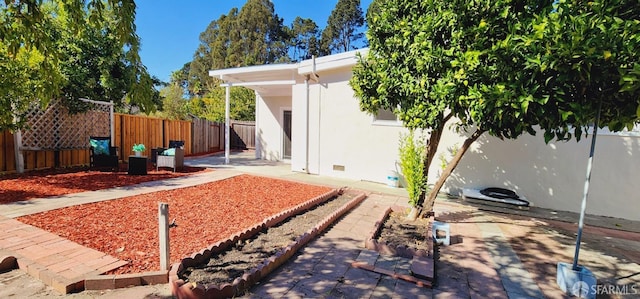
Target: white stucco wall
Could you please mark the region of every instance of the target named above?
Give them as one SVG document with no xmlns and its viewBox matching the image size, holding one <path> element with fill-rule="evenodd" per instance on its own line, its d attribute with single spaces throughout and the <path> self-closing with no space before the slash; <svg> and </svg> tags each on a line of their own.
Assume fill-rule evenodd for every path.
<svg viewBox="0 0 640 299">
<path fill-rule="evenodd" d="M 385 183 L 388 171 L 397 169 L 398 142 L 400 132 L 406 130 L 399 126 L 383 126 L 373 124 L 373 117 L 360 111 L 358 101 L 354 96 L 348 81 L 351 76 L 350 67 L 339 70 L 321 72 L 319 84 L 311 80 L 309 90 L 309 172 L 315 174 Z M 303 119 L 305 104 L 305 88 L 303 84 L 298 84 L 293 90 L 294 122 L 294 155 L 303 151 L 306 146 L 306 140 L 295 132 L 306 131 L 305 124 L 297 121 Z M 294 158 L 292 162 L 292 171 L 304 171 L 306 160 Z M 344 166 L 344 170 L 334 170 L 334 165 L 338 167 Z"/>
<path fill-rule="evenodd" d="M 465 156 L 445 185 L 444 191 L 458 195 L 462 187 L 487 187 L 494 186 L 512 189 L 536 206 L 551 209 L 579 212 L 586 176 L 586 169 L 590 146 L 590 137 L 577 141 L 544 143 L 541 131 L 537 136 L 524 135 L 516 140 L 501 140 L 488 135 L 482 136 Z M 640 221 L 640 189 L 637 182 L 640 175 L 640 137 L 624 137 L 610 134 L 606 135 L 598 134 L 587 207 L 588 214 L 616 217 Z M 442 138 L 442 145 L 430 170 L 430 174 L 436 174 L 440 169 L 438 156 L 444 152 L 450 160 L 447 148 L 462 144 L 463 139 L 454 132 L 447 132 Z M 437 176 L 433 175 L 428 179 L 431 183 L 435 182 Z"/>
<path fill-rule="evenodd" d="M 281 159 L 282 139 L 281 115 L 283 106 L 292 108 L 292 149 L 291 170 L 300 172 L 384 183 L 389 170 L 397 169 L 399 134 L 407 131 L 399 126 L 374 125 L 372 116 L 360 111 L 358 103 L 348 82 L 351 76 L 350 67 L 320 71 L 320 82 L 309 81 L 309 136 L 307 149 L 307 108 L 306 89 L 303 82 L 292 86 L 292 97 L 257 98 L 257 142 L 260 156 L 264 159 L 277 160 Z M 544 143 L 543 136 L 540 132 L 537 136 L 524 135 L 516 140 L 501 140 L 485 134 L 472 146 L 445 185 L 443 191 L 458 195 L 462 187 L 487 187 L 494 186 L 512 189 L 529 200 L 532 205 L 545 208 L 578 212 L 582 198 L 590 140 Z M 640 136 L 601 135 L 598 138 L 587 210 L 589 214 L 617 217 L 640 221 L 640 188 L 637 181 L 640 176 Z M 463 143 L 464 137 L 452 131 L 444 134 L 437 154 L 430 170 L 429 182 L 434 183 L 440 170 L 440 154 L 450 160 L 450 149 Z M 344 170 L 335 170 L 333 166 L 344 166 Z"/>
<path fill-rule="evenodd" d="M 305 84 L 297 84 L 292 87 L 292 150 L 291 167 L 292 171 L 301 172 L 307 172 L 306 158 L 307 152 L 307 142 L 306 138 L 307 134 L 306 120 L 307 116 L 306 109 L 307 105 L 306 92 L 306 88 Z M 317 174 L 317 170 L 308 173 L 312 173 Z"/>
<path fill-rule="evenodd" d="M 282 140 L 283 136 L 282 121 L 282 110 L 285 108 L 291 108 L 291 98 L 287 97 L 263 97 L 259 94 L 256 95 L 256 120 L 257 124 L 256 129 L 256 151 L 259 152 L 255 155 L 260 158 L 268 160 L 281 160 L 282 154 Z"/>
</svg>

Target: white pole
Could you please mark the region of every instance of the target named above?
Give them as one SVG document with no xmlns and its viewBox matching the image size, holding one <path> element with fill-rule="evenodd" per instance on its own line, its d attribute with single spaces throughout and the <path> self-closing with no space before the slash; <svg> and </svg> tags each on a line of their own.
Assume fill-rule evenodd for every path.
<svg viewBox="0 0 640 299">
<path fill-rule="evenodd" d="M 169 215 L 169 207 L 167 203 L 159 203 L 158 213 L 159 231 L 159 239 L 160 261 L 160 270 L 163 271 L 168 270 L 169 265 L 170 261 L 169 230 L 169 223 L 168 219 Z"/>
<path fill-rule="evenodd" d="M 602 102 L 600 102 L 599 107 L 594 126 L 594 129 L 591 142 L 590 153 L 587 165 L 587 169 L 586 178 L 584 186 L 583 195 L 581 206 L 580 215 L 576 240 L 575 250 L 573 263 L 572 268 L 575 271 L 579 271 L 578 263 L 581 240 L 584 224 L 584 220 L 588 195 L 593 161 L 595 149 L 597 133 L 600 117 Z"/>
<path fill-rule="evenodd" d="M 228 83 L 225 88 L 226 93 L 225 98 L 225 164 L 227 165 L 229 164 L 230 144 L 230 91 L 231 83 Z"/>
<path fill-rule="evenodd" d="M 255 132 L 254 138 L 255 142 L 255 158 L 257 159 L 261 159 L 262 157 L 261 153 L 262 147 L 261 143 L 260 138 L 259 130 L 256 129 Z M 260 112 L 259 108 L 260 104 L 258 98 L 258 92 L 254 90 L 255 104 L 255 128 L 260 128 L 259 118 L 260 120 Z"/>
</svg>

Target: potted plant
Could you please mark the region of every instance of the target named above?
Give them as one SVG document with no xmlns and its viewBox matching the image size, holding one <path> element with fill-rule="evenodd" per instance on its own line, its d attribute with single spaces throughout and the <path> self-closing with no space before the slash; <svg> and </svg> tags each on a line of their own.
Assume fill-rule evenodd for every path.
<svg viewBox="0 0 640 299">
<path fill-rule="evenodd" d="M 146 149 L 144 144 L 134 144 L 132 148 L 135 154 L 135 156 L 140 157 L 142 152 Z"/>
</svg>

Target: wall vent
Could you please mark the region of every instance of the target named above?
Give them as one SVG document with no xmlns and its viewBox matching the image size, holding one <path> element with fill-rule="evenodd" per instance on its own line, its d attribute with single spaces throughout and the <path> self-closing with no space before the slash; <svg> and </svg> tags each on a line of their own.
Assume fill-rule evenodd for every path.
<svg viewBox="0 0 640 299">
<path fill-rule="evenodd" d="M 343 171 L 345 170 L 345 166 L 343 165 L 333 165 L 333 170 L 336 171 Z"/>
</svg>

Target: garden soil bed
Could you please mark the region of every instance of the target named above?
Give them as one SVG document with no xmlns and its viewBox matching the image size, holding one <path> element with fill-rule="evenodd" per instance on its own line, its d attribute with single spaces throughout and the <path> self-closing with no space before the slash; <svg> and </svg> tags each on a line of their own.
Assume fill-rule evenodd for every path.
<svg viewBox="0 0 640 299">
<path fill-rule="evenodd" d="M 380 215 L 378 220 L 365 240 L 365 248 L 376 251 L 382 254 L 407 258 L 412 258 L 416 256 L 423 257 L 433 256 L 433 244 L 430 234 L 432 217 L 424 218 L 419 217 L 414 221 L 409 221 L 406 217 L 408 211 L 407 207 L 393 206 L 388 208 Z"/>
<path fill-rule="evenodd" d="M 135 273 L 159 270 L 158 235 L 158 202 L 169 203 L 169 218 L 175 220 L 177 227 L 170 229 L 170 255 L 172 264 L 208 246 L 224 239 L 243 229 L 248 228 L 264 219 L 281 211 L 288 209 L 331 190 L 330 188 L 248 175 L 242 175 L 224 180 L 191 187 L 157 192 L 101 202 L 64 208 L 18 218 L 22 222 L 39 227 L 75 242 L 129 262 L 129 264 L 115 270 L 111 274 Z"/>
<path fill-rule="evenodd" d="M 377 238 L 378 242 L 382 242 L 398 246 L 402 246 L 419 250 L 429 251 L 428 236 L 427 232 L 429 224 L 429 218 L 418 218 L 414 221 L 411 221 L 406 218 L 406 213 L 391 212 L 385 221 L 381 229 Z"/>
<path fill-rule="evenodd" d="M 221 285 L 227 283 L 231 283 L 237 278 L 257 266 L 265 260 L 274 255 L 280 250 L 291 244 L 298 237 L 302 235 L 345 204 L 355 198 L 357 194 L 348 192 L 331 199 L 309 210 L 287 219 L 280 224 L 262 231 L 252 238 L 244 241 L 240 240 L 229 249 L 219 254 L 214 254 L 206 264 L 185 268 L 180 278 L 189 283 L 196 283 L 202 285 Z"/>
<path fill-rule="evenodd" d="M 127 164 L 121 164 L 119 172 L 94 171 L 87 168 L 72 168 L 56 169 L 33 171 L 22 174 L 14 174 L 0 175 L 0 204 L 4 204 L 38 198 L 42 198 L 103 189 L 133 185 L 145 182 L 161 180 L 184 176 L 211 170 L 204 168 L 186 166 L 176 172 L 169 170 L 155 170 L 155 167 L 149 166 L 147 175 L 127 175 Z"/>
</svg>

